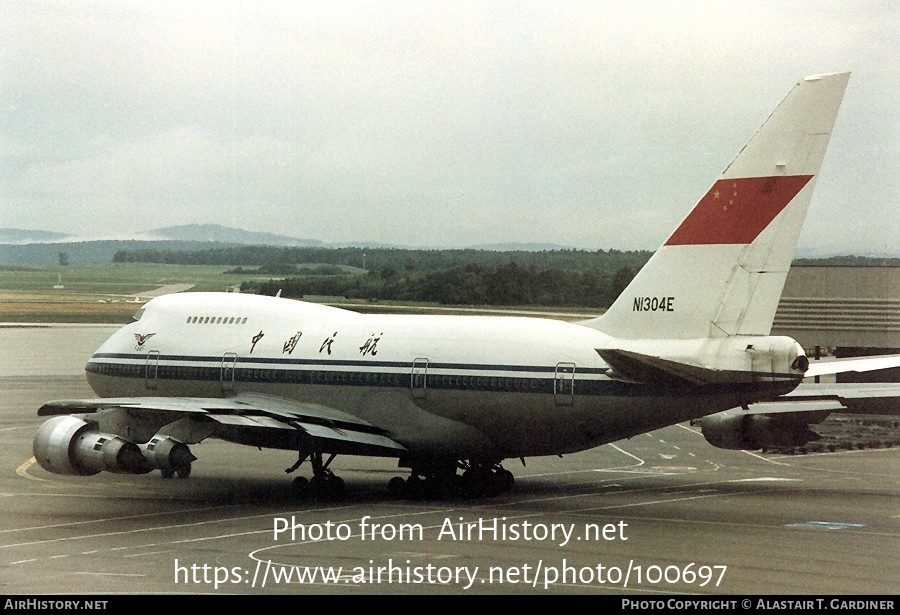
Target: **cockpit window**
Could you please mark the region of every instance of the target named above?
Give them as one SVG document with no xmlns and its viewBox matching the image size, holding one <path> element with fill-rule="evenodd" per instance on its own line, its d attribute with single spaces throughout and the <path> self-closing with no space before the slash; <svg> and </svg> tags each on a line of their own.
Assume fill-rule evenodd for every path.
<svg viewBox="0 0 900 615">
<path fill-rule="evenodd" d="M 133 314 L 131 318 L 133 323 L 134 322 L 139 321 L 144 313 L 145 312 L 145 308 L 140 308 Z"/>
</svg>

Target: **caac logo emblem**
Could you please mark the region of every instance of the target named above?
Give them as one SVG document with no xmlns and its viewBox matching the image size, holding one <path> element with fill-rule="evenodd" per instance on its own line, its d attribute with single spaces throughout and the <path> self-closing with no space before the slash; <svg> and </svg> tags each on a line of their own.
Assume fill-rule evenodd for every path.
<svg viewBox="0 0 900 615">
<path fill-rule="evenodd" d="M 142 350 L 144 345 L 149 338 L 153 337 L 156 333 L 151 333 L 143 335 L 135 333 L 134 335 L 136 342 L 135 350 Z"/>
</svg>

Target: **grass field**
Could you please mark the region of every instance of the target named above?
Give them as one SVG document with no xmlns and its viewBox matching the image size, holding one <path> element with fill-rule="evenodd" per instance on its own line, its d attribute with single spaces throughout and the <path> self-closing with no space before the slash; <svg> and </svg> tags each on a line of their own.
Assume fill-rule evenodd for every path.
<svg viewBox="0 0 900 615">
<path fill-rule="evenodd" d="M 127 323 L 139 306 L 140 297 L 146 298 L 153 290 L 170 285 L 191 285 L 190 291 L 225 291 L 238 286 L 244 281 L 255 279 L 270 280 L 273 276 L 254 276 L 253 272 L 240 274 L 224 273 L 234 268 L 229 266 L 162 265 L 130 263 L 101 263 L 81 266 L 0 266 L 0 323 Z M 579 309 L 565 310 L 544 307 L 506 308 L 463 306 L 442 306 L 437 304 L 349 300 L 345 302 L 328 301 L 357 311 L 370 312 L 472 314 L 502 313 L 546 317 L 567 320 L 581 320 L 597 314 L 600 310 Z"/>
<path fill-rule="evenodd" d="M 137 309 L 135 299 L 160 287 L 176 284 L 192 285 L 191 291 L 224 291 L 252 277 L 252 274 L 225 274 L 232 267 L 139 264 L 127 263 L 104 263 L 79 266 L 55 267 L 25 266 L 0 266 L 0 322 L 82 322 L 125 323 Z"/>
</svg>

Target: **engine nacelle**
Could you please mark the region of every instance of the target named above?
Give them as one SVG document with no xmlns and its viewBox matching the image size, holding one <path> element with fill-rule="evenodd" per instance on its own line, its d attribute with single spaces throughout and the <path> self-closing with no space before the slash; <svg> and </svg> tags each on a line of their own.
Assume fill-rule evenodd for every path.
<svg viewBox="0 0 900 615">
<path fill-rule="evenodd" d="M 33 441 L 33 454 L 39 465 L 47 471 L 58 474 L 88 476 L 104 471 L 116 473 L 143 474 L 151 471 L 153 467 L 142 454 L 140 448 L 135 444 L 119 436 L 95 431 L 90 424 L 75 416 L 56 416 L 43 423 L 38 430 Z"/>
<path fill-rule="evenodd" d="M 177 471 L 187 467 L 196 459 L 186 444 L 168 436 L 162 436 L 156 435 L 145 444 L 139 445 L 140 450 L 151 465 L 165 472 Z"/>
<path fill-rule="evenodd" d="M 733 409 L 704 417 L 699 420 L 702 434 L 709 443 L 718 448 L 736 450 L 756 450 L 764 448 L 801 446 L 821 437 L 809 428 L 808 424 L 810 419 L 791 414 L 775 415 L 749 414 L 741 409 Z"/>
</svg>

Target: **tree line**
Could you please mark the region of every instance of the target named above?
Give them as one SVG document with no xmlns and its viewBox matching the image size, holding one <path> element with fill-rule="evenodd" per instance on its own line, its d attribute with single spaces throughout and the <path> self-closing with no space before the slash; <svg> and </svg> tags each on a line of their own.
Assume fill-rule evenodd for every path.
<svg viewBox="0 0 900 615">
<path fill-rule="evenodd" d="M 416 250 L 392 248 L 344 248 L 229 246 L 200 251 L 147 249 L 123 250 L 116 253 L 113 262 L 149 262 L 170 264 L 235 266 L 230 272 L 279 276 L 269 281 L 250 280 L 242 284 L 241 291 L 298 298 L 308 295 L 347 297 L 353 299 L 433 302 L 449 304 L 608 307 L 651 255 L 650 251 L 586 250 L 501 251 L 468 249 Z M 358 274 L 341 274 L 328 266 L 354 267 Z M 312 270 L 297 265 L 319 264 Z"/>
<path fill-rule="evenodd" d="M 433 250 L 366 247 L 325 248 L 310 247 L 245 246 L 219 246 L 204 250 L 144 248 L 119 250 L 112 261 L 194 265 L 224 265 L 237 267 L 230 272 L 273 276 L 269 281 L 250 280 L 242 284 L 241 291 L 298 298 L 308 295 L 337 296 L 363 300 L 389 300 L 435 302 L 445 304 L 608 307 L 653 253 L 649 251 L 587 250 L 501 251 L 469 249 L 437 249 Z M 795 262 L 806 266 L 823 265 L 896 266 L 898 259 L 877 259 L 862 257 L 834 257 L 827 259 L 803 259 Z M 345 273 L 348 268 L 355 269 L 357 273 Z"/>
<path fill-rule="evenodd" d="M 204 250 L 192 250 L 148 248 L 127 249 L 116 251 L 112 262 L 134 262 L 167 264 L 270 267 L 309 263 L 347 266 L 375 271 L 435 271 L 468 264 L 490 265 L 495 266 L 508 262 L 515 262 L 523 266 L 533 266 L 570 270 L 602 269 L 613 272 L 623 267 L 640 268 L 650 255 L 651 251 L 587 250 L 568 249 L 536 251 L 500 251 L 469 249 L 419 249 L 348 247 L 338 248 L 256 246 L 222 246 Z"/>
<path fill-rule="evenodd" d="M 608 307 L 634 276 L 636 270 L 624 266 L 614 273 L 603 270 L 568 270 L 507 262 L 497 265 L 471 263 L 436 271 L 398 273 L 392 270 L 371 271 L 364 275 L 316 276 L 291 277 L 277 280 L 244 282 L 240 288 L 244 292 L 298 298 L 311 295 L 344 297 L 353 299 L 433 302 L 456 305 L 505 305 L 592 307 Z"/>
</svg>

